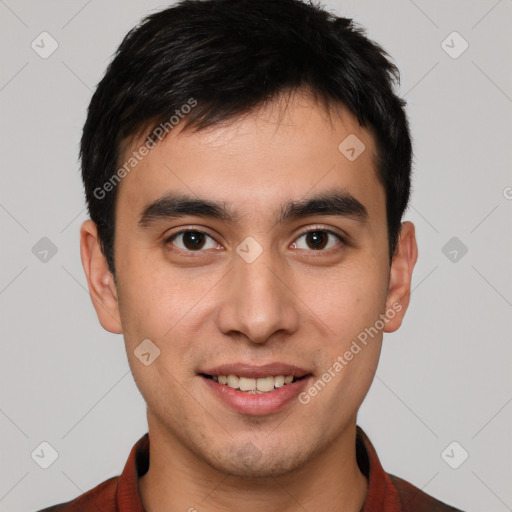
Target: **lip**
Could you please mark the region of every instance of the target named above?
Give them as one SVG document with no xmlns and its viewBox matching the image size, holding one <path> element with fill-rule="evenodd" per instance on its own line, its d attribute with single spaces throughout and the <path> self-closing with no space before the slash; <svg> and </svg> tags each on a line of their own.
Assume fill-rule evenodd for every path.
<svg viewBox="0 0 512 512">
<path fill-rule="evenodd" d="M 269 364 L 255 366 L 247 363 L 239 363 L 225 364 L 212 368 L 201 370 L 197 373 L 201 373 L 213 376 L 226 375 L 235 375 L 241 377 L 256 378 L 281 375 L 286 376 L 293 376 L 297 378 L 300 378 L 312 373 L 312 372 L 302 368 L 284 363 L 279 362 L 267 363 Z"/>
<path fill-rule="evenodd" d="M 293 401 L 306 387 L 313 377 L 312 373 L 302 368 L 282 363 L 274 363 L 258 366 L 237 363 L 221 365 L 214 368 L 202 371 L 197 375 L 213 393 L 219 399 L 229 407 L 240 414 L 254 416 L 262 416 L 272 414 L 284 409 L 286 405 Z M 243 392 L 222 384 L 204 376 L 204 374 L 213 376 L 224 375 L 236 375 L 240 377 L 257 378 L 281 375 L 287 376 L 292 375 L 300 380 L 285 385 L 270 392 L 260 394 Z"/>
</svg>

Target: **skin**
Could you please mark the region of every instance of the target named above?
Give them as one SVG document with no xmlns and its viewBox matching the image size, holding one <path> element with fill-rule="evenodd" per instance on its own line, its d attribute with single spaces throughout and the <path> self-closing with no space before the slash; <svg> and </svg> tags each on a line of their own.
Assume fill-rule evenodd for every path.
<svg viewBox="0 0 512 512">
<path fill-rule="evenodd" d="M 390 266 L 384 190 L 375 173 L 375 138 L 341 105 L 328 112 L 309 95 L 298 91 L 285 100 L 281 97 L 245 116 L 195 133 L 177 127 L 121 181 L 116 209 L 115 259 L 117 279 L 115 284 L 99 245 L 95 224 L 88 219 L 81 227 L 81 254 L 91 296 L 101 325 L 108 331 L 123 334 L 128 360 L 137 385 L 146 402 L 150 443 L 150 469 L 139 481 L 140 496 L 147 512 L 189 510 L 214 511 L 235 510 L 243 502 L 244 511 L 361 510 L 367 493 L 367 480 L 358 468 L 355 452 L 356 415 L 376 372 L 382 341 L 382 330 L 306 406 L 294 400 L 276 413 L 255 417 L 236 412 L 216 397 L 196 373 L 202 367 L 244 361 L 262 364 L 278 360 L 312 370 L 315 382 L 348 349 L 355 338 L 394 305 L 402 308 L 385 324 L 384 333 L 398 330 L 408 305 L 412 273 L 418 255 L 413 223 L 403 222 L 398 249 Z M 170 191 L 223 201 L 240 216 L 237 224 L 189 215 L 173 220 L 162 219 L 143 230 L 137 223 L 144 206 Z M 319 215 L 278 224 L 274 220 L 283 203 L 334 188 L 347 190 L 367 208 L 368 218 L 364 224 L 351 218 Z M 315 227 L 349 235 L 346 245 L 332 235 L 324 252 L 309 247 L 304 232 Z M 186 249 L 181 238 L 165 242 L 170 235 L 185 228 L 205 231 L 210 236 L 201 252 Z M 338 144 L 353 133 L 367 146 L 364 152 L 352 163 L 339 152 Z M 147 337 L 160 348 L 161 354 L 149 367 L 142 364 L 133 351 Z M 257 240 L 264 252 L 252 263 L 246 263 L 235 250 L 248 235 Z M 249 442 L 259 456 L 243 459 L 239 454 Z"/>
</svg>

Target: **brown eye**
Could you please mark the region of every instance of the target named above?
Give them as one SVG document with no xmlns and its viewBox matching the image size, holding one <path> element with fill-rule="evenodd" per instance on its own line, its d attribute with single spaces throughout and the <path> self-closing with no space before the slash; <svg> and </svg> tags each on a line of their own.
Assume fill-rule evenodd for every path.
<svg viewBox="0 0 512 512">
<path fill-rule="evenodd" d="M 186 230 L 173 234 L 167 241 L 167 243 L 171 243 L 183 251 L 200 251 L 204 249 L 216 248 L 218 244 L 207 234 L 203 232 L 194 230 Z"/>
<path fill-rule="evenodd" d="M 327 245 L 328 241 L 328 235 L 324 232 L 318 231 L 309 232 L 306 236 L 306 243 L 311 249 L 318 250 L 322 249 Z"/>
<path fill-rule="evenodd" d="M 309 231 L 301 235 L 293 244 L 293 248 L 300 249 L 318 251 L 335 247 L 343 241 L 341 237 L 332 231 L 326 230 L 317 230 L 319 229 Z M 303 238 L 304 242 L 298 242 Z"/>
</svg>

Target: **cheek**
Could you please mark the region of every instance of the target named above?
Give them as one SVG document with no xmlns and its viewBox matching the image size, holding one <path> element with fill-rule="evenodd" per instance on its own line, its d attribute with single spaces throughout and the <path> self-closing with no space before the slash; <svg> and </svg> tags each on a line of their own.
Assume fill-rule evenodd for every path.
<svg viewBox="0 0 512 512">
<path fill-rule="evenodd" d="M 382 340 L 382 332 L 380 316 L 385 310 L 387 279 L 385 270 L 377 265 L 360 265 L 352 267 L 351 272 L 341 274 L 337 280 L 333 278 L 329 293 L 324 300 L 324 307 L 334 334 L 325 342 L 329 344 L 325 351 L 323 373 L 334 374 L 328 395 L 332 408 L 345 401 L 353 407 L 359 406 L 370 387 L 379 358 Z"/>
<path fill-rule="evenodd" d="M 195 307 L 212 286 L 211 277 L 191 277 L 187 272 L 185 278 L 183 272 L 174 271 L 155 259 L 144 258 L 144 253 L 134 251 L 132 255 L 128 252 L 119 268 L 119 303 L 123 326 L 129 336 L 134 334 L 163 341 L 171 337 L 180 325 L 187 322 Z"/>
<path fill-rule="evenodd" d="M 387 282 L 384 275 L 374 267 L 362 267 L 353 266 L 352 268 L 342 267 L 320 275 L 312 276 L 308 279 L 300 278 L 298 295 L 305 298 L 304 303 L 312 313 L 312 318 L 316 317 L 322 322 L 329 327 L 329 337 L 337 347 L 341 348 L 366 328 L 374 324 L 385 307 Z M 308 286 L 307 283 L 314 283 L 314 286 Z"/>
<path fill-rule="evenodd" d="M 190 369 L 197 361 L 198 347 L 201 343 L 199 333 L 207 318 L 211 318 L 211 308 L 215 301 L 215 284 L 217 280 L 213 275 L 197 276 L 193 279 L 185 278 L 177 273 L 158 271 L 156 265 L 135 264 L 129 267 L 126 264 L 119 276 L 119 306 L 127 355 L 137 384 L 144 397 L 153 387 L 176 388 L 176 381 L 182 382 L 190 377 Z M 158 357 L 152 365 L 147 367 L 136 357 L 142 342 L 148 338 L 157 348 Z"/>
</svg>

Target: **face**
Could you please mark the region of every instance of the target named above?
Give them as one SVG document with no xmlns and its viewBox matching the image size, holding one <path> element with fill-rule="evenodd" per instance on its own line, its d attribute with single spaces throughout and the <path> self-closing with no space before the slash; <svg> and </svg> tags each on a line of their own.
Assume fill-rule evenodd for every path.
<svg viewBox="0 0 512 512">
<path fill-rule="evenodd" d="M 385 193 L 376 175 L 374 138 L 348 111 L 340 107 L 329 114 L 310 97 L 296 92 L 286 106 L 278 100 L 242 118 L 198 132 L 173 130 L 120 183 L 116 208 L 115 260 L 118 285 L 114 285 L 98 246 L 91 220 L 82 227 L 82 256 L 98 316 L 106 330 L 123 333 L 128 359 L 136 382 L 148 406 L 148 423 L 163 435 L 209 466 L 235 475 L 256 476 L 280 475 L 299 467 L 340 438 L 354 421 L 377 368 L 383 332 L 398 329 L 407 305 L 411 273 L 416 258 L 413 225 L 404 225 L 399 253 L 389 267 Z M 356 154 L 364 143 L 364 151 L 354 159 L 350 149 L 356 140 Z M 352 144 L 341 152 L 338 146 L 350 135 Z"/>
</svg>

